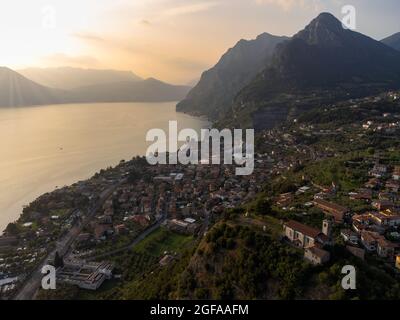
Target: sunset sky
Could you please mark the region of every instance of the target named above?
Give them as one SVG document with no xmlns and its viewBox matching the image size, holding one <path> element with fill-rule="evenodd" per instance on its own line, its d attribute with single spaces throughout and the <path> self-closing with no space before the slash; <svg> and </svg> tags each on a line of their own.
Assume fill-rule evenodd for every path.
<svg viewBox="0 0 400 320">
<path fill-rule="evenodd" d="M 379 40 L 400 30 L 400 1 L 396 0 L 356 0 L 352 1 L 332 0 L 2 0 L 0 14 L 1 64 L 15 69 L 31 66 L 47 67 L 66 66 L 130 70 L 143 77 L 151 76 L 174 83 L 188 83 L 198 78 L 202 71 L 212 66 L 224 52 L 242 38 L 251 39 L 263 32 L 267 32 L 278 35 L 291 35 L 301 29 L 321 11 L 328 11 L 341 18 L 341 7 L 346 4 L 353 4 L 357 10 L 357 30 Z"/>
</svg>

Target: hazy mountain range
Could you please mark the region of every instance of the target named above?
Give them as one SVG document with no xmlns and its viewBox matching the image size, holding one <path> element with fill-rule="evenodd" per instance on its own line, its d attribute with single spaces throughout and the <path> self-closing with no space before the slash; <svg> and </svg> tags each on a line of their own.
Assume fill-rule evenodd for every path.
<svg viewBox="0 0 400 320">
<path fill-rule="evenodd" d="M 0 107 L 40 105 L 65 103 L 118 102 L 155 102 L 178 101 L 184 98 L 192 87 L 186 86 L 173 85 L 151 78 L 145 80 L 130 72 L 107 70 L 97 70 L 73 68 L 48 68 L 44 69 L 36 68 L 25 69 L 17 72 L 3 66 L 0 70 Z"/>
<path fill-rule="evenodd" d="M 59 103 L 63 101 L 64 97 L 64 93 L 62 90 L 52 89 L 46 87 L 38 84 L 24 77 L 18 73 L 8 68 L 0 67 L 0 107 L 16 106 L 37 105 Z"/>
<path fill-rule="evenodd" d="M 144 80 L 132 72 L 128 71 L 103 70 L 75 68 L 69 67 L 60 67 L 58 68 L 31 68 L 16 70 L 19 73 L 27 78 L 44 86 L 66 90 L 87 86 L 110 83 L 117 82 L 131 81 L 134 82 Z"/>
<path fill-rule="evenodd" d="M 344 98 L 368 95 L 375 92 L 400 87 L 400 52 L 395 50 L 396 36 L 391 37 L 389 41 L 380 42 L 359 33 L 343 28 L 341 22 L 329 13 L 322 13 L 305 28 L 289 39 L 265 34 L 250 42 L 241 41 L 224 55 L 215 67 L 204 73 L 198 85 L 193 88 L 185 99 L 177 105 L 177 110 L 197 114 L 202 114 L 223 122 L 231 121 L 238 125 L 254 126 L 258 128 L 271 127 L 279 121 L 283 121 L 290 115 L 294 116 L 303 110 Z M 226 101 L 222 97 L 229 97 Z"/>
</svg>

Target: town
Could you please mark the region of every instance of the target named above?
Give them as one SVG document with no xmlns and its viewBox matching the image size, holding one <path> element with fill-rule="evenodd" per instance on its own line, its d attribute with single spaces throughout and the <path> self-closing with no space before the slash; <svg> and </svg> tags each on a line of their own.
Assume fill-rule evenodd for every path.
<svg viewBox="0 0 400 320">
<path fill-rule="evenodd" d="M 123 272 L 113 259 L 121 254 L 131 252 L 156 233 L 162 232 L 181 241 L 177 245 L 158 250 L 138 273 L 142 274 L 167 265 L 180 258 L 179 248 L 186 242 L 193 243 L 202 239 L 224 215 L 226 211 L 244 208 L 243 219 L 251 224 L 261 221 L 262 230 L 279 229 L 278 240 L 287 245 L 303 250 L 304 259 L 314 266 L 330 263 L 332 246 L 339 244 L 354 256 L 369 263 L 382 264 L 391 269 L 397 277 L 400 271 L 400 155 L 397 148 L 400 129 L 399 93 L 390 92 L 380 95 L 331 105 L 316 121 L 312 112 L 294 119 L 280 128 L 259 132 L 256 141 L 255 167 L 252 175 L 237 176 L 233 165 L 191 164 L 149 165 L 144 157 L 136 157 L 128 162 L 123 160 L 115 167 L 102 170 L 91 178 L 43 195 L 26 207 L 18 221 L 9 224 L 0 239 L 0 299 L 19 299 L 34 298 L 40 290 L 41 268 L 45 263 L 57 266 L 57 283 L 75 286 L 83 290 L 94 292 L 112 279 L 123 281 Z M 261 213 L 271 217 L 267 220 L 253 215 L 246 206 L 261 196 L 270 206 L 270 211 Z M 345 108 L 350 114 L 343 117 L 342 112 Z"/>
</svg>

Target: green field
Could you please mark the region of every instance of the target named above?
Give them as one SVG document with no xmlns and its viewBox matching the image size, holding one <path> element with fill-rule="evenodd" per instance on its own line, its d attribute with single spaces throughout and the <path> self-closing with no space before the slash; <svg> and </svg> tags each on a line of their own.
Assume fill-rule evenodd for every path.
<svg viewBox="0 0 400 320">
<path fill-rule="evenodd" d="M 185 246 L 193 240 L 192 236 L 183 235 L 175 233 L 170 231 L 162 227 L 152 233 L 137 245 L 134 249 L 135 252 L 147 253 L 153 256 L 158 256 L 163 255 L 164 251 L 173 252 L 178 252 L 182 250 Z"/>
</svg>

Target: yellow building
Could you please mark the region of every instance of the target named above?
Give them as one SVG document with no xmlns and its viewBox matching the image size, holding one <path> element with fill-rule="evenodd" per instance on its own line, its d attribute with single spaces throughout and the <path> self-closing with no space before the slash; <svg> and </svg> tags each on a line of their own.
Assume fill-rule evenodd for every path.
<svg viewBox="0 0 400 320">
<path fill-rule="evenodd" d="M 400 254 L 396 256 L 396 268 L 400 270 Z"/>
</svg>

